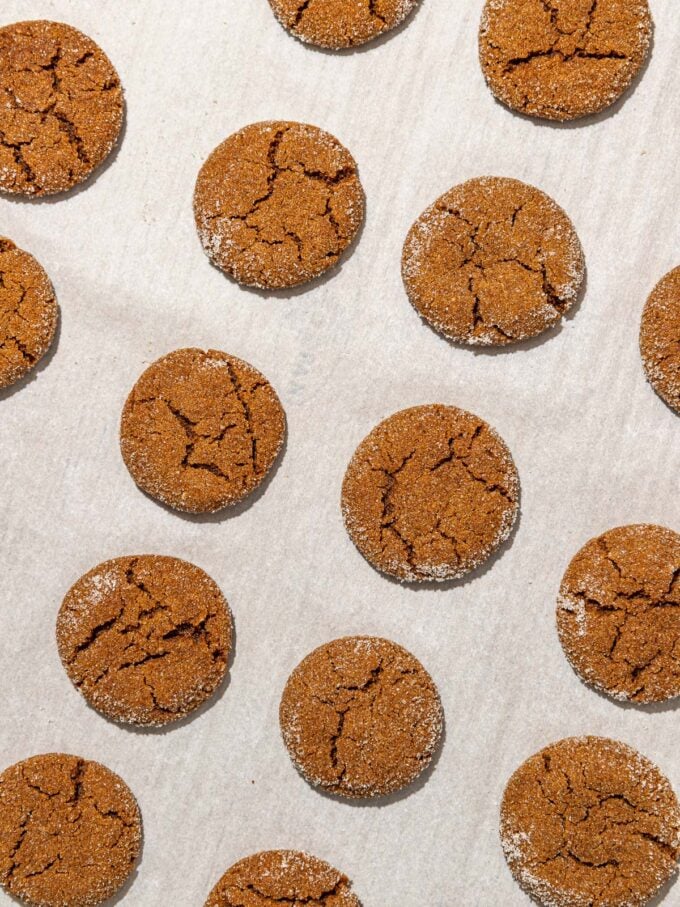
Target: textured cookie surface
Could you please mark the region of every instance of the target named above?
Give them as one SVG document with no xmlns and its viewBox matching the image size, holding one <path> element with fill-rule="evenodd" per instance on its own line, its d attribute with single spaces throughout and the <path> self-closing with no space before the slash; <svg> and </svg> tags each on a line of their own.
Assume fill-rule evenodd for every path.
<svg viewBox="0 0 680 907">
<path fill-rule="evenodd" d="M 271 7 L 282 25 L 302 41 L 326 48 L 339 49 L 363 44 L 398 26 L 416 6 L 418 0 L 270 0 Z"/>
<path fill-rule="evenodd" d="M 649 760 L 622 743 L 600 737 L 568 738 L 543 749 L 520 766 L 509 780 L 502 800 L 500 829 L 503 849 L 513 875 L 523 889 L 545 907 L 643 907 L 676 871 L 680 847 L 680 814 L 678 802 L 669 782 Z"/>
<path fill-rule="evenodd" d="M 199 236 L 206 252 L 214 263 L 241 284 L 268 289 L 290 287 L 312 280 L 336 264 L 357 233 L 364 216 L 364 196 L 353 157 L 336 138 L 314 126 L 291 122 L 269 121 L 248 126 L 228 138 L 212 152 L 199 173 L 194 196 L 194 213 Z"/>
<path fill-rule="evenodd" d="M 514 110 L 541 118 L 562 121 L 593 114 L 610 106 L 623 94 L 641 68 L 649 51 L 652 33 L 652 19 L 647 0 L 487 0 L 482 16 L 479 43 L 481 65 L 488 85 L 498 99 Z"/>
<path fill-rule="evenodd" d="M 664 527 L 640 524 L 615 528 L 589 541 L 573 558 L 562 580 L 557 607 L 557 623 L 560 640 L 568 659 L 582 679 L 615 698 L 640 702 L 662 701 L 680 695 L 680 535 Z"/>
<path fill-rule="evenodd" d="M 62 192 L 83 181 L 110 153 L 120 133 L 123 115 L 123 96 L 119 77 L 108 58 L 93 40 L 69 25 L 41 20 L 15 23 L 0 29 L 0 191 L 35 196 Z"/>
<path fill-rule="evenodd" d="M 58 309 L 52 285 L 46 273 L 32 255 L 16 247 L 9 239 L 0 237 L 0 387 L 11 385 L 31 370 L 47 352 L 54 338 L 58 320 Z"/>
<path fill-rule="evenodd" d="M 430 676 L 414 656 L 393 642 L 375 637 L 345 637 L 317 648 L 300 663 L 288 680 L 280 705 L 280 721 L 283 738 L 294 764 L 309 782 L 329 792 L 351 798 L 363 798 L 384 795 L 400 789 L 414 781 L 429 764 L 441 737 L 443 714 L 438 693 Z"/>
<path fill-rule="evenodd" d="M 141 818 L 135 799 L 126 784 L 115 774 L 99 763 L 64 754 L 47 754 L 32 757 L 7 768 L 0 776 L 0 882 L 6 891 L 33 907 L 95 907 L 110 898 L 124 883 L 133 870 L 141 849 Z"/>
<path fill-rule="evenodd" d="M 222 877 L 210 894 L 204 907 L 273 907 L 283 904 L 296 907 L 360 907 L 360 903 L 351 890 L 351 885 L 347 877 L 322 860 L 302 852 L 286 850 L 259 852 L 234 864 Z"/>
<path fill-rule="evenodd" d="M 248 363 L 219 351 L 189 348 L 175 351 L 154 362 L 137 381 L 124 406 L 121 422 L 121 451 L 130 473 L 140 488 L 162 502 L 181 511 L 196 512 L 215 511 L 243 499 L 260 484 L 272 466 L 282 446 L 285 433 L 285 416 L 277 395 L 265 377 Z"/>
<path fill-rule="evenodd" d="M 654 289 L 647 302 L 643 312 L 640 336 L 640 350 L 647 378 L 654 389 L 671 408 L 680 414 L 680 266 L 665 276 Z"/>
<path fill-rule="evenodd" d="M 169 557 L 144 555 L 113 559 L 98 565 L 76 582 L 65 597 L 58 615 L 56 632 L 59 653 L 69 677 L 91 705 L 114 720 L 143 725 L 161 725 L 183 718 L 211 696 L 225 676 L 233 634 L 228 606 L 218 587 L 202 569 L 184 561 Z"/>
<path fill-rule="evenodd" d="M 405 242 L 402 258 L 402 276 L 410 300 L 418 312 L 438 331 L 458 343 L 505 346 L 532 337 L 556 325 L 575 302 L 584 277 L 584 260 L 580 242 L 566 213 L 542 191 L 514 179 L 487 177 L 470 180 L 451 189 L 426 210 L 413 225 Z"/>
<path fill-rule="evenodd" d="M 509 450 L 495 431 L 479 417 L 451 406 L 427 405 L 400 411 L 379 424 L 359 445 L 347 469 L 342 488 L 342 509 L 346 530 L 363 556 L 380 571 L 406 581 L 444 580 L 457 578 L 481 565 L 509 535 L 519 510 L 519 479 Z"/>
</svg>

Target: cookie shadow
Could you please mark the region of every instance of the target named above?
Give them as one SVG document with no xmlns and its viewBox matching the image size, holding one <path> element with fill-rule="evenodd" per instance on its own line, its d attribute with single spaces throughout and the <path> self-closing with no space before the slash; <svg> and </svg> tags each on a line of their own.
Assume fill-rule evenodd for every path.
<svg viewBox="0 0 680 907">
<path fill-rule="evenodd" d="M 441 758 L 446 739 L 446 716 L 442 711 L 442 730 L 437 747 L 428 766 L 413 782 L 402 789 L 386 795 L 369 798 L 360 798 L 354 799 L 341 796 L 324 790 L 311 784 L 302 776 L 306 783 L 324 798 L 357 809 L 370 808 L 374 809 L 388 807 L 413 795 L 422 790 L 429 781 L 434 773 Z"/>
<path fill-rule="evenodd" d="M 27 373 L 11 385 L 0 389 L 0 404 L 36 380 L 42 371 L 47 368 L 56 354 L 60 339 L 62 327 L 62 311 L 57 302 L 58 308 L 57 324 L 55 330 L 55 334 L 48 350 L 35 366 L 30 369 Z"/>
<path fill-rule="evenodd" d="M 439 331 L 426 319 L 421 315 L 419 315 L 422 324 L 450 347 L 472 355 L 485 357 L 504 356 L 519 352 L 532 350 L 541 346 L 555 337 L 565 328 L 566 324 L 574 319 L 578 313 L 587 291 L 588 277 L 588 270 L 586 262 L 582 282 L 575 300 L 567 312 L 550 328 L 533 337 L 502 346 L 487 346 L 468 344 L 451 339 Z"/>
<path fill-rule="evenodd" d="M 237 639 L 236 623 L 232 613 L 232 632 L 231 647 L 227 663 L 227 667 L 224 678 L 215 691 L 197 708 L 183 718 L 162 726 L 141 726 L 114 721 L 101 713 L 97 713 L 111 724 L 128 732 L 143 736 L 165 736 L 179 729 L 187 726 L 199 718 L 209 710 L 216 707 L 226 693 L 231 683 L 233 663 L 235 658 Z"/>
<path fill-rule="evenodd" d="M 287 424 L 281 448 L 272 466 L 257 487 L 241 501 L 212 513 L 191 513 L 178 510 L 153 497 L 141 489 L 142 493 L 151 501 L 173 515 L 189 522 L 196 523 L 210 523 L 215 524 L 224 522 L 240 516 L 256 504 L 265 493 L 279 470 L 285 456 L 288 444 L 288 427 Z"/>
<path fill-rule="evenodd" d="M 127 103 L 123 93 L 123 104 L 121 128 L 114 144 L 105 159 L 81 182 L 75 186 L 57 193 L 44 196 L 26 196 L 19 194 L 0 192 L 0 199 L 19 205 L 48 205 L 61 203 L 68 198 L 76 196 L 90 188 L 113 164 L 117 158 L 123 143 L 127 128 Z"/>
<path fill-rule="evenodd" d="M 221 268 L 206 254 L 211 266 L 243 293 L 257 296 L 263 299 L 291 299 L 311 292 L 339 275 L 343 268 L 350 260 L 354 254 L 364 233 L 368 211 L 368 202 L 364 193 L 365 214 L 354 237 L 334 265 L 313 279 L 289 288 L 275 289 L 267 289 L 240 284 L 237 280 Z"/>
<path fill-rule="evenodd" d="M 508 536 L 492 553 L 482 564 L 460 578 L 447 580 L 442 582 L 434 580 L 422 581 L 405 581 L 385 574 L 373 567 L 384 578 L 389 582 L 402 588 L 406 588 L 410 591 L 417 592 L 433 591 L 442 592 L 450 591 L 457 588 L 462 588 L 480 578 L 490 571 L 501 557 L 512 548 L 519 528 L 522 516 L 521 499 L 521 489 L 519 504 L 515 520 Z"/>
<path fill-rule="evenodd" d="M 660 907 L 670 893 L 672 888 L 676 885 L 678 877 L 678 873 L 677 869 L 673 875 L 660 890 L 656 896 L 649 901 L 647 907 Z"/>
<path fill-rule="evenodd" d="M 462 347 L 476 356 L 493 356 L 509 354 L 536 349 L 554 338 L 562 332 L 567 324 L 573 320 L 580 310 L 587 291 L 588 277 L 588 268 L 585 262 L 583 279 L 576 298 L 573 304 L 557 323 L 547 330 L 533 337 L 506 346 L 472 347 L 461 344 L 452 344 L 458 347 Z"/>
<path fill-rule="evenodd" d="M 656 895 L 650 900 L 646 902 L 646 907 L 662 907 L 663 903 L 676 883 L 678 876 L 678 871 L 676 870 L 672 877 L 666 882 Z M 522 889 L 530 902 L 538 907 L 545 907 L 545 902 L 537 897 Z"/>
<path fill-rule="evenodd" d="M 615 116 L 629 99 L 635 94 L 649 67 L 654 53 L 655 37 L 655 26 L 652 22 L 649 48 L 645 59 L 640 69 L 635 75 L 630 84 L 619 98 L 612 104 L 599 112 L 572 120 L 562 122 L 533 116 L 510 108 L 496 98 L 496 103 L 507 111 L 508 110 L 522 119 L 530 121 L 536 127 L 546 127 L 559 130 L 570 130 L 585 128 L 602 122 Z"/>
<path fill-rule="evenodd" d="M 290 32 L 285 27 L 280 25 L 288 35 L 309 50 L 333 57 L 351 56 L 367 53 L 380 47 L 390 41 L 408 27 L 420 12 L 423 4 L 427 0 L 419 0 L 414 7 L 398 25 L 386 31 L 374 38 L 360 45 L 336 49 L 323 47 L 306 42 Z"/>
<path fill-rule="evenodd" d="M 631 711 L 650 714 L 657 714 L 680 711 L 680 694 L 672 699 L 659 702 L 638 702 L 630 700 L 623 700 L 617 699 L 609 695 L 605 692 L 581 680 L 592 691 L 610 704 L 614 704 L 618 708 L 625 711 Z"/>
</svg>

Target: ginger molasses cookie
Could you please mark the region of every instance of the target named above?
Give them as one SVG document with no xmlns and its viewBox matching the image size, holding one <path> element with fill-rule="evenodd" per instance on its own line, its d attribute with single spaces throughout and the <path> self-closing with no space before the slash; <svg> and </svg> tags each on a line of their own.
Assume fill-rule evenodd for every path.
<svg viewBox="0 0 680 907">
<path fill-rule="evenodd" d="M 269 0 L 271 7 L 282 25 L 303 42 L 330 49 L 346 48 L 364 44 L 393 29 L 403 22 L 416 6 L 418 0 L 350 0 Z"/>
<path fill-rule="evenodd" d="M 293 122 L 266 121 L 247 126 L 228 138 L 213 151 L 201 169 L 195 187 L 194 212 L 199 236 L 206 252 L 216 266 L 244 285 L 268 289 L 291 287 L 311 280 L 335 265 L 357 234 L 364 215 L 364 196 L 354 159 L 337 139 L 317 127 Z"/>
<path fill-rule="evenodd" d="M 503 346 L 530 338 L 556 325 L 576 300 L 583 281 L 585 265 L 581 245 L 572 224 L 563 210 L 545 193 L 515 179 L 487 177 L 468 180 L 445 193 L 420 216 L 409 231 L 402 254 L 402 276 L 410 300 L 421 316 L 434 328 L 452 340 L 466 344 Z"/>
<path fill-rule="evenodd" d="M 640 350 L 645 371 L 649 382 L 662 399 L 674 410 L 680 414 L 680 266 L 667 274 L 657 285 L 648 299 L 643 312 L 640 336 Z"/>
<path fill-rule="evenodd" d="M 94 41 L 71 26 L 57 22 L 37 20 L 16 23 L 0 29 L 0 191 L 30 196 L 41 196 L 65 191 L 86 179 L 110 153 L 119 135 L 123 117 L 123 93 L 119 78 L 109 59 Z"/>
<path fill-rule="evenodd" d="M 141 816 L 133 794 L 121 778 L 99 763 L 70 755 L 52 753 L 32 757 L 11 766 L 0 775 L 0 883 L 7 892 L 32 907 L 95 907 L 107 900 L 119 890 L 133 871 L 142 847 Z"/>
<path fill-rule="evenodd" d="M 57 620 L 56 632 L 59 654 L 70 679 L 92 706 L 113 720 L 140 725 L 163 725 L 185 717 L 213 694 L 226 674 L 232 639 L 232 621 L 227 603 L 214 581 L 201 568 L 177 558 L 149 555 L 116 558 L 98 565 L 78 580 L 64 598 Z"/>
<path fill-rule="evenodd" d="M 14 383 L 35 367 L 48 350 L 54 338 L 58 320 L 58 309 L 53 288 L 49 278 L 41 266 L 32 255 L 20 249 L 10 240 L 0 236 L 0 388 Z"/>
<path fill-rule="evenodd" d="M 285 433 L 285 415 L 275 391 L 265 377 L 248 363 L 220 351 L 189 348 L 171 352 L 149 366 L 139 379 L 128 397 L 122 413 L 120 437 L 123 458 L 135 482 L 146 493 L 175 509 L 188 512 L 212 512 L 242 500 L 261 483 L 273 465 L 282 446 Z"/>
<path fill-rule="evenodd" d="M 662 526 L 640 524 L 615 528 L 589 541 L 573 558 L 562 580 L 557 605 L 557 624 L 560 640 L 569 662 L 584 681 L 617 699 L 644 702 L 663 701 L 680 695 L 680 535 Z"/>
<path fill-rule="evenodd" d="M 680 808 L 667 778 L 647 759 L 624 743 L 593 736 L 560 740 L 531 757 L 516 770 L 506 786 L 501 807 L 500 832 L 505 857 L 515 879 L 528 894 L 547 907 L 643 907 L 676 871 L 680 848 Z"/>
<path fill-rule="evenodd" d="M 309 782 L 327 792 L 349 798 L 367 798 L 389 794 L 408 786 L 427 768 L 440 741 L 443 724 L 443 712 L 438 692 L 429 674 L 412 654 L 393 642 L 375 637 L 347 637 L 332 641 L 314 650 L 295 668 L 286 685 L 280 704 L 280 724 L 285 745 L 296 767 Z"/>
<path fill-rule="evenodd" d="M 396 413 L 378 425 L 358 446 L 347 469 L 342 486 L 342 509 L 346 530 L 362 555 L 378 570 L 405 581 L 449 580 L 457 578 L 481 565 L 509 535 L 519 510 L 519 478 L 509 450 L 495 430 L 477 416 L 451 406 L 435 404 L 414 407 Z"/>
<path fill-rule="evenodd" d="M 653 24 L 647 0 L 505 0 L 486 0 L 480 27 L 479 46 L 481 66 L 488 85 L 497 99 L 516 111 L 540 118 L 560 121 L 571 120 L 598 112 L 610 106 L 624 93 L 643 66 L 650 48 Z"/>
<path fill-rule="evenodd" d="M 288 850 L 275 850 L 262 852 L 246 857 L 229 868 L 212 890 L 204 907 L 267 907 L 285 903 L 295 907 L 303 904 L 312 907 L 360 907 L 360 903 L 351 890 L 351 883 L 344 875 L 324 861 L 303 852 Z"/>
</svg>

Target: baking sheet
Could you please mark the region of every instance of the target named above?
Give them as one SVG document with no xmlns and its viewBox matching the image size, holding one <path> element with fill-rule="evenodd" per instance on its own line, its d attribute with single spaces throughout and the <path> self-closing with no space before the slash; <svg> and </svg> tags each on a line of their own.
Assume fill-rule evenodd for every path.
<svg viewBox="0 0 680 907">
<path fill-rule="evenodd" d="M 53 279 L 63 316 L 58 345 L 34 377 L 0 395 L 2 582 L 0 608 L 0 766 L 38 752 L 61 750 L 100 760 L 122 775 L 140 800 L 146 841 L 137 875 L 116 902 L 131 906 L 200 905 L 225 868 L 256 849 L 307 849 L 349 874 L 365 907 L 521 906 L 529 903 L 507 871 L 498 841 L 497 814 L 504 783 L 519 762 L 542 746 L 566 735 L 590 733 L 620 737 L 657 762 L 680 792 L 678 707 L 637 708 L 618 705 L 582 686 L 563 656 L 554 627 L 554 602 L 563 569 L 583 541 L 615 525 L 648 520 L 680 529 L 680 421 L 646 385 L 636 348 L 641 308 L 655 281 L 680 262 L 677 92 L 680 25 L 675 2 L 650 0 L 657 26 L 651 63 L 626 101 L 582 125 L 558 127 L 515 116 L 495 102 L 483 83 L 475 48 L 482 0 L 428 0 L 399 32 L 362 51 L 334 54 L 307 48 L 283 32 L 263 0 L 2 0 L 0 23 L 43 17 L 66 21 L 91 35 L 113 59 L 127 91 L 127 125 L 118 153 L 91 183 L 60 200 L 37 203 L 0 199 L 0 231 L 37 256 Z M 344 468 L 357 443 L 381 418 L 403 407 L 438 400 L 469 409 L 493 423 L 513 451 L 522 481 L 522 512 L 517 531 L 498 558 L 470 580 L 438 587 L 403 587 L 379 575 L 359 556 L 343 530 L 338 501 Z M 588 279 L 583 302 L 561 329 L 512 351 L 493 353 L 455 348 L 420 322 L 405 297 L 399 274 L 400 247 L 411 222 L 436 196 L 463 179 L 482 174 L 508 175 L 536 184 L 562 204 L 575 223 L 587 255 Z M 234 611 L 237 640 L 230 682 L 212 706 L 167 732 L 135 732 L 108 722 L 86 706 L 61 669 L 54 641 L 55 612 L 71 582 L 103 559 L 131 553 L 166 553 L 196 562 L 220 584 Z M 311 122 L 335 133 L 357 158 L 369 205 L 361 239 L 341 268 L 308 289 L 269 295 L 241 289 L 207 263 L 194 229 L 190 202 L 198 167 L 216 144 L 243 125 L 269 117 Z M 246 359 L 271 378 L 290 420 L 287 450 L 263 493 L 224 515 L 191 518 L 166 510 L 137 491 L 120 458 L 116 433 L 123 400 L 145 366 L 169 350 L 188 345 L 219 348 Z M 278 734 L 277 705 L 289 670 L 312 648 L 338 635 L 382 634 L 408 647 L 428 668 L 442 693 L 447 737 L 433 771 L 415 788 L 380 805 L 345 804 L 316 793 L 295 773 Z M 677 885 L 663 906 L 680 903 Z"/>
</svg>

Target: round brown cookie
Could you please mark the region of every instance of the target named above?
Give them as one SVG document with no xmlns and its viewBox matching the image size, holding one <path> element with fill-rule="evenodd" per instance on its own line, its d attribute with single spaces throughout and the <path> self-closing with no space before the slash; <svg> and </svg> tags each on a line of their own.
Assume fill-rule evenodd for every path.
<svg viewBox="0 0 680 907">
<path fill-rule="evenodd" d="M 640 350 L 645 371 L 649 382 L 662 399 L 674 410 L 680 414 L 680 266 L 667 274 L 657 285 L 649 297 L 643 312 L 640 336 Z"/>
<path fill-rule="evenodd" d="M 585 266 L 581 245 L 572 224 L 563 210 L 546 193 L 514 179 L 486 177 L 467 181 L 446 192 L 418 218 L 407 235 L 402 254 L 402 275 L 411 304 L 438 331 L 456 342 L 478 345 L 506 345 L 530 338 L 556 325 L 574 303 L 583 281 Z"/>
<path fill-rule="evenodd" d="M 517 769 L 506 786 L 501 807 L 500 832 L 505 857 L 515 879 L 528 894 L 547 907 L 643 907 L 676 871 L 680 847 L 680 808 L 669 782 L 650 761 L 622 742 L 596 737 L 563 739 L 532 756 Z"/>
<path fill-rule="evenodd" d="M 212 695 L 226 674 L 232 639 L 232 623 L 228 605 L 216 584 L 203 570 L 185 561 L 169 557 L 146 555 L 116 558 L 99 565 L 80 578 L 68 592 L 58 613 L 56 632 L 59 653 L 69 677 L 91 706 L 113 720 L 140 725 L 163 725 L 186 716 Z"/>
<path fill-rule="evenodd" d="M 377 569 L 404 581 L 455 580 L 482 564 L 509 535 L 519 510 L 519 479 L 510 452 L 495 430 L 479 417 L 454 407 L 436 404 L 419 406 L 397 412 L 374 428 L 356 450 L 347 469 L 342 486 L 342 509 L 346 530 L 362 555 Z"/>
<path fill-rule="evenodd" d="M 282 25 L 303 42 L 330 49 L 340 49 L 364 44 L 397 27 L 414 9 L 419 0 L 335 0 L 269 0 L 271 7 Z"/>
<path fill-rule="evenodd" d="M 541 118 L 560 121 L 571 120 L 598 112 L 610 106 L 623 94 L 642 67 L 650 49 L 653 24 L 647 0 L 505 0 L 486 0 L 480 26 L 479 43 L 480 62 L 487 83 L 497 99 L 516 111 Z"/>
<path fill-rule="evenodd" d="M 440 741 L 443 724 L 443 711 L 437 690 L 430 676 L 417 659 L 398 644 L 376 637 L 345 637 L 326 644 L 313 651 L 296 667 L 288 680 L 281 700 L 279 717 L 283 739 L 295 766 L 310 783 L 328 792 L 348 798 L 366 798 L 385 795 L 408 786 L 427 768 Z"/>
<path fill-rule="evenodd" d="M 18 248 L 8 239 L 0 236 L 0 387 L 11 385 L 33 369 L 49 348 L 54 338 L 58 320 L 58 308 L 50 279 L 41 266 L 32 255 Z"/>
<path fill-rule="evenodd" d="M 268 289 L 290 287 L 312 280 L 336 264 L 344 251 L 356 236 L 364 216 L 364 196 L 354 159 L 336 138 L 314 126 L 291 122 L 268 121 L 250 125 L 229 137 L 212 152 L 200 171 L 195 188 L 194 211 L 199 236 L 206 252 L 214 264 L 243 285 Z"/>
<path fill-rule="evenodd" d="M 557 625 L 560 640 L 569 662 L 584 681 L 617 699 L 644 702 L 663 701 L 680 695 L 680 535 L 660 526 L 640 524 L 615 528 L 589 541 L 573 558 L 562 580 L 557 605 Z"/>
<path fill-rule="evenodd" d="M 141 816 L 133 794 L 120 777 L 99 763 L 70 755 L 52 753 L 34 756 L 9 767 L 0 776 L 0 883 L 7 892 L 32 907 L 96 907 L 119 890 L 133 871 L 142 847 Z"/>
<path fill-rule="evenodd" d="M 127 399 L 122 413 L 120 437 L 123 458 L 135 482 L 146 493 L 177 510 L 189 512 L 212 512 L 242 500 L 260 484 L 273 465 L 282 446 L 285 433 L 285 415 L 275 391 L 265 377 L 248 363 L 219 351 L 190 348 L 172 352 L 156 361 L 141 375 Z"/>
<path fill-rule="evenodd" d="M 36 20 L 12 24 L 0 29 L 0 191 L 32 196 L 48 195 L 65 191 L 86 179 L 111 151 L 120 133 L 123 115 L 123 93 L 119 78 L 109 59 L 93 40 L 65 23 Z"/>
<path fill-rule="evenodd" d="M 283 903 L 295 907 L 360 907 L 360 903 L 351 890 L 351 883 L 344 875 L 324 861 L 303 852 L 288 850 L 277 850 L 257 853 L 241 860 L 229 868 L 212 890 L 204 907 L 274 907 Z"/>
</svg>

